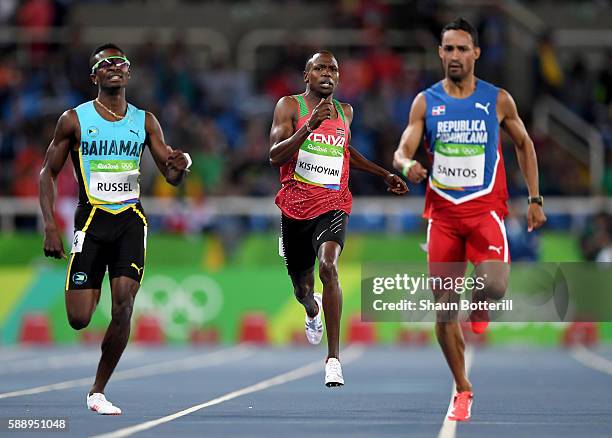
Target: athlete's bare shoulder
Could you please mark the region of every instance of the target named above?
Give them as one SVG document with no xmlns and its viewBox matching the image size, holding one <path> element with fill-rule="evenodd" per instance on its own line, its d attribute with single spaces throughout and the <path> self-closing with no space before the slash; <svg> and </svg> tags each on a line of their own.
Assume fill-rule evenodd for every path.
<svg viewBox="0 0 612 438">
<path fill-rule="evenodd" d="M 353 107 L 348 103 L 344 103 L 340 102 L 340 104 L 343 110 L 348 123 L 350 124 L 352 121 L 354 113 Z"/>
<path fill-rule="evenodd" d="M 276 105 L 274 113 L 274 120 L 277 121 L 291 120 L 296 122 L 298 118 L 299 106 L 297 99 L 293 96 L 284 96 L 279 99 Z"/>
<path fill-rule="evenodd" d="M 497 97 L 497 101 L 498 105 L 510 105 L 514 104 L 514 100 L 512 96 L 506 89 L 500 88 L 499 89 L 498 95 Z"/>
<path fill-rule="evenodd" d="M 66 139 L 72 140 L 76 143 L 80 142 L 80 125 L 77 114 L 75 109 L 69 109 L 63 112 L 58 120 L 54 136 L 57 140 L 61 140 Z"/>
<path fill-rule="evenodd" d="M 421 119 L 425 119 L 427 105 L 426 100 L 426 96 L 424 90 L 417 94 L 417 95 L 413 101 L 411 108 L 410 115 L 410 119 L 413 120 Z"/>
<path fill-rule="evenodd" d="M 58 120 L 58 125 L 61 124 L 67 128 L 75 128 L 79 125 L 78 118 L 77 114 L 75 109 L 69 109 L 63 112 Z"/>
<path fill-rule="evenodd" d="M 277 103 L 277 108 L 297 110 L 299 106 L 298 100 L 295 95 L 290 95 L 288 96 L 282 96 Z"/>
<path fill-rule="evenodd" d="M 425 102 L 426 96 L 426 91 L 428 90 L 421 90 L 415 97 L 414 102 L 421 100 L 424 102 Z"/>
<path fill-rule="evenodd" d="M 509 92 L 503 88 L 499 88 L 499 91 L 497 96 L 496 107 L 498 118 L 500 123 L 508 117 L 512 118 L 516 116 L 518 112 L 515 101 Z"/>
<path fill-rule="evenodd" d="M 145 129 L 147 133 L 150 133 L 156 130 L 156 129 L 160 129 L 160 125 L 158 120 L 154 114 L 148 111 L 145 111 Z"/>
</svg>

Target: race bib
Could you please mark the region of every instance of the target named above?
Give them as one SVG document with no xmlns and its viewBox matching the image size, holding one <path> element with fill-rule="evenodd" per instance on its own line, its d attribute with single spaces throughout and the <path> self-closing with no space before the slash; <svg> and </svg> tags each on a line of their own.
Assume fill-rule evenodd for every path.
<svg viewBox="0 0 612 438">
<path fill-rule="evenodd" d="M 434 155 L 433 178 L 435 183 L 449 189 L 457 189 L 469 187 L 482 186 L 484 182 L 485 158 L 485 145 L 445 144 L 436 142 Z"/>
<path fill-rule="evenodd" d="M 78 253 L 82 252 L 82 250 L 86 233 L 82 231 L 75 231 L 73 241 L 71 253 L 72 254 Z"/>
<path fill-rule="evenodd" d="M 138 162 L 133 160 L 92 160 L 90 163 L 90 176 L 89 191 L 90 195 L 101 201 L 112 203 L 118 203 L 139 198 L 139 175 Z"/>
<path fill-rule="evenodd" d="M 306 140 L 302 145 L 298 154 L 294 175 L 295 179 L 302 182 L 335 190 L 339 190 L 343 165 L 344 147 L 324 143 L 310 140 Z"/>
</svg>

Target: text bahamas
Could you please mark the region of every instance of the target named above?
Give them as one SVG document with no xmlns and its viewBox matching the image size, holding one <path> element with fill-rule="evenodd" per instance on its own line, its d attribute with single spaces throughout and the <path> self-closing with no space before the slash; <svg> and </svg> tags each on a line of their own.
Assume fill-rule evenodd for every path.
<svg viewBox="0 0 612 438">
<path fill-rule="evenodd" d="M 129 141 L 120 140 L 118 146 L 115 140 L 110 141 L 104 140 L 99 142 L 94 141 L 90 142 L 84 141 L 81 142 L 81 151 L 82 155 L 96 155 L 100 156 L 111 155 L 122 155 L 138 157 L 141 153 L 145 143 L 141 143 Z"/>
</svg>

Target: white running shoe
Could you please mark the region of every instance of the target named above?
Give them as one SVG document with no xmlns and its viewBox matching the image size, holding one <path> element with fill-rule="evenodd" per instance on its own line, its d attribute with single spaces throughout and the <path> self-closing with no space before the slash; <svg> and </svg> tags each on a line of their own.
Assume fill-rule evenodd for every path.
<svg viewBox="0 0 612 438">
<path fill-rule="evenodd" d="M 307 340 L 312 344 L 316 345 L 320 343 L 323 335 L 324 329 L 322 320 L 321 316 L 322 312 L 322 295 L 319 293 L 314 293 L 314 299 L 317 303 L 319 311 L 315 317 L 311 319 L 307 314 L 305 317 L 305 332 Z"/>
<path fill-rule="evenodd" d="M 341 364 L 337 358 L 329 358 L 326 363 L 325 368 L 325 385 L 328 387 L 333 387 L 340 386 L 344 385 L 344 381 L 343 377 Z"/>
<path fill-rule="evenodd" d="M 105 398 L 105 395 L 101 393 L 94 393 L 91 395 L 87 395 L 87 408 L 102 415 L 121 415 L 121 409 L 115 406 Z"/>
</svg>

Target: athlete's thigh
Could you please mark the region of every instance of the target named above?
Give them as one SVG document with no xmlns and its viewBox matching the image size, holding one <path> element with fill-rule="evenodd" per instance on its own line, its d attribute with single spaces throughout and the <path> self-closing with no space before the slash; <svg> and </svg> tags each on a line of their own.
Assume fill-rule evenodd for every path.
<svg viewBox="0 0 612 438">
<path fill-rule="evenodd" d="M 144 274 L 147 230 L 146 219 L 141 210 L 135 207 L 117 215 L 117 229 L 114 240 L 110 245 L 110 254 L 108 263 L 109 269 L 109 275 L 112 284 L 113 279 L 121 277 L 127 277 L 140 284 Z"/>
<path fill-rule="evenodd" d="M 140 282 L 129 277 L 125 276 L 119 276 L 111 279 L 111 289 L 112 305 L 113 309 L 126 305 L 132 307 L 137 293 L 140 287 Z"/>
<path fill-rule="evenodd" d="M 325 263 L 329 263 L 336 265 L 342 250 L 342 246 L 338 242 L 330 240 L 322 243 L 319 247 L 317 256 L 320 264 Z"/>
<path fill-rule="evenodd" d="M 317 218 L 312 236 L 311 243 L 313 250 L 317 255 L 319 261 L 330 259 L 329 261 L 336 261 L 340 254 L 344 246 L 348 223 L 349 215 L 340 210 L 334 210 L 323 214 Z M 324 252 L 321 251 L 323 244 L 326 248 Z"/>
<path fill-rule="evenodd" d="M 448 263 L 453 262 L 458 263 L 466 261 L 466 242 L 457 225 L 450 221 L 445 221 L 438 219 L 429 219 L 427 233 L 428 263 Z"/>
<path fill-rule="evenodd" d="M 65 291 L 96 290 L 101 289 L 102 282 L 106 269 L 106 249 L 104 244 L 91 229 L 85 232 L 76 230 L 75 234 L 67 271 L 65 286 Z M 96 226 L 95 222 L 91 228 Z"/>
<path fill-rule="evenodd" d="M 428 265 L 429 274 L 432 279 L 432 290 L 436 302 L 450 303 L 458 301 L 459 297 L 454 287 L 458 279 L 464 277 L 466 265 L 465 239 L 461 234 L 457 223 L 435 219 L 430 219 L 428 223 L 427 235 Z M 451 320 L 455 315 L 446 315 L 444 319 Z"/>
<path fill-rule="evenodd" d="M 311 267 L 302 271 L 297 271 L 289 273 L 293 286 L 296 291 L 312 291 L 314 288 L 314 266 Z"/>
<path fill-rule="evenodd" d="M 467 257 L 475 266 L 487 261 L 500 261 L 506 263 L 510 263 L 510 254 L 506 234 L 505 224 L 502 218 L 494 211 L 488 211 L 477 218 L 473 219 L 469 225 L 470 231 L 467 237 Z"/>
<path fill-rule="evenodd" d="M 314 230 L 313 224 L 313 220 L 296 220 L 283 215 L 281 217 L 281 241 L 279 247 L 279 253 L 284 259 L 289 275 L 293 278 L 299 278 L 303 275 L 307 275 L 307 272 L 312 270 L 315 264 L 316 254 L 312 248 L 311 241 Z"/>
<path fill-rule="evenodd" d="M 103 278 L 106 271 L 106 251 L 104 243 L 100 238 L 100 221 L 95 216 L 95 211 L 89 211 L 79 207 L 76 214 L 75 231 L 65 283 L 65 302 L 67 313 L 70 319 L 76 319 L 84 321 L 89 321 L 99 301 Z"/>
<path fill-rule="evenodd" d="M 77 290 L 67 290 L 65 293 L 65 303 L 67 312 L 70 317 L 75 317 L 82 319 L 89 320 L 93 314 L 100 299 L 101 291 L 100 289 L 79 289 Z"/>
<path fill-rule="evenodd" d="M 496 294 L 503 295 L 507 289 L 510 271 L 510 264 L 499 260 L 486 260 L 476 264 L 476 265 L 473 277 L 482 278 L 486 289 L 492 288 L 496 293 Z"/>
</svg>

